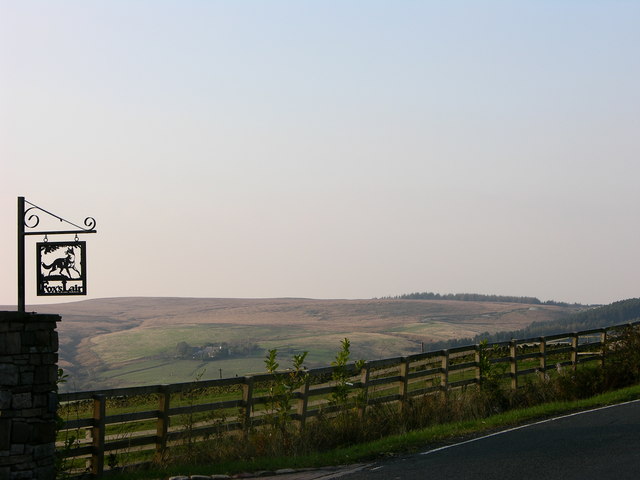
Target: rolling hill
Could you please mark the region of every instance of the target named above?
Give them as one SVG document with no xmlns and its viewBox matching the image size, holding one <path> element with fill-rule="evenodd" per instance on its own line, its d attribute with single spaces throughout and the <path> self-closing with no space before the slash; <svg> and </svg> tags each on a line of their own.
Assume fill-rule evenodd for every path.
<svg viewBox="0 0 640 480">
<path fill-rule="evenodd" d="M 267 349 L 278 348 L 281 367 L 286 368 L 292 354 L 308 350 L 307 364 L 309 368 L 328 365 L 340 347 L 340 340 L 347 336 L 351 341 L 353 359 L 373 359 L 397 356 L 428 350 L 430 343 L 454 338 L 473 337 L 479 333 L 521 329 L 533 323 L 556 320 L 576 311 L 576 306 L 545 305 L 499 302 L 391 299 L 359 300 L 323 300 L 290 298 L 264 299 L 143 298 L 96 299 L 55 305 L 41 305 L 35 308 L 39 313 L 57 313 L 63 316 L 58 328 L 60 340 L 60 365 L 69 376 L 68 391 L 190 381 L 197 377 L 204 379 L 235 376 L 264 371 L 264 355 Z M 176 347 L 181 341 L 193 346 L 250 344 L 255 348 L 248 353 L 204 360 L 176 356 Z"/>
</svg>

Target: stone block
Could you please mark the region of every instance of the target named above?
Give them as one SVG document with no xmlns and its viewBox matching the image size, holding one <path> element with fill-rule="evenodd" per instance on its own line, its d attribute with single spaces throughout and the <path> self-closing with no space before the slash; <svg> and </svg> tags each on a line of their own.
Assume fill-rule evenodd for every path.
<svg viewBox="0 0 640 480">
<path fill-rule="evenodd" d="M 48 407 L 49 403 L 49 395 L 42 393 L 34 393 L 32 396 L 32 404 L 34 408 L 43 407 Z"/>
<path fill-rule="evenodd" d="M 55 441 L 55 437 L 56 431 L 54 422 L 44 422 L 33 425 L 33 443 L 37 444 L 41 444 Z"/>
<path fill-rule="evenodd" d="M 13 396 L 13 400 L 12 404 L 14 409 L 21 409 L 32 408 L 33 404 L 32 397 L 31 393 L 21 393 Z"/>
<path fill-rule="evenodd" d="M 28 351 L 29 347 L 31 347 L 35 345 L 35 332 L 31 331 L 23 331 L 21 337 L 21 345 L 22 351 Z"/>
<path fill-rule="evenodd" d="M 55 414 L 57 413 L 58 405 L 58 396 L 57 392 L 48 392 L 47 395 L 47 411 L 51 414 Z"/>
<path fill-rule="evenodd" d="M 14 354 L 10 356 L 9 357 L 9 361 L 5 363 L 18 364 L 25 365 L 29 364 L 29 357 L 27 354 L 21 353 L 19 354 Z"/>
<path fill-rule="evenodd" d="M 0 418 L 0 451 L 9 450 L 11 443 L 11 419 L 4 419 Z"/>
<path fill-rule="evenodd" d="M 24 454 L 24 444 L 22 443 L 16 443 L 16 439 L 12 439 L 12 444 L 10 448 L 10 452 L 12 456 L 19 456 L 24 457 L 27 461 L 29 460 Z"/>
<path fill-rule="evenodd" d="M 0 364 L 0 386 L 13 386 L 18 385 L 19 379 L 19 370 L 16 365 L 8 364 Z"/>
<path fill-rule="evenodd" d="M 54 466 L 52 463 L 51 465 L 41 466 L 36 469 L 34 473 L 37 476 L 33 477 L 39 480 L 55 479 L 55 473 Z"/>
<path fill-rule="evenodd" d="M 32 439 L 32 427 L 27 422 L 13 421 L 11 429 L 11 438 L 12 444 L 22 444 L 30 442 Z M 23 451 L 19 452 L 23 454 Z"/>
<path fill-rule="evenodd" d="M 16 472 L 14 471 L 11 476 L 9 480 L 31 480 L 36 478 L 38 478 L 33 476 L 34 472 L 29 469 L 30 470 L 25 470 Z"/>
<path fill-rule="evenodd" d="M 10 409 L 6 409 L 0 412 L 0 418 L 1 416 L 3 420 L 8 420 L 12 419 L 16 417 L 16 412 L 15 412 L 9 408 Z"/>
<path fill-rule="evenodd" d="M 37 319 L 39 320 L 29 322 L 24 324 L 24 329 L 28 331 L 48 330 L 52 330 L 55 328 L 55 324 L 41 317 Z"/>
<path fill-rule="evenodd" d="M 42 359 L 43 354 L 37 353 L 30 353 L 29 358 L 29 365 L 35 366 L 39 366 L 40 365 L 45 364 Z"/>
<path fill-rule="evenodd" d="M 41 347 L 49 347 L 51 343 L 51 336 L 49 331 L 41 330 L 35 332 L 35 336 L 34 341 L 35 342 L 34 346 Z"/>
<path fill-rule="evenodd" d="M 34 382 L 34 368 L 30 367 L 27 369 L 22 369 L 20 377 L 20 383 L 24 385 L 32 385 Z"/>
<path fill-rule="evenodd" d="M 39 418 L 43 418 L 43 416 L 47 414 L 46 409 L 42 408 L 31 408 L 29 409 L 24 409 L 19 411 L 21 416 L 26 419 L 31 419 L 39 417 Z"/>
<path fill-rule="evenodd" d="M 58 359 L 56 354 L 52 353 L 44 353 L 37 356 L 39 360 L 39 364 L 54 364 L 56 363 Z"/>
<path fill-rule="evenodd" d="M 43 444 L 35 446 L 33 453 L 34 458 L 39 459 L 43 459 L 41 458 L 48 459 L 53 462 L 53 456 L 55 452 L 55 447 L 53 443 L 49 443 L 47 444 Z"/>
<path fill-rule="evenodd" d="M 19 393 L 13 396 L 13 409 L 20 410 L 24 408 L 33 408 L 33 399 L 30 392 L 25 393 Z"/>
<path fill-rule="evenodd" d="M 12 395 L 10 391 L 9 391 L 4 390 L 0 391 L 0 410 L 4 410 L 9 408 L 11 404 Z"/>
<path fill-rule="evenodd" d="M 48 327 L 44 326 L 47 324 L 37 321 L 30 321 L 32 322 L 25 323 L 23 327 L 25 331 L 34 331 L 46 329 Z"/>
<path fill-rule="evenodd" d="M 58 376 L 58 372 L 57 365 L 50 365 L 49 368 L 49 382 L 52 386 L 53 388 L 51 389 L 55 389 L 57 384 Z"/>
<path fill-rule="evenodd" d="M 56 371 L 55 366 L 47 365 L 43 365 L 35 367 L 35 371 L 34 384 L 48 384 L 52 383 L 55 384 L 56 378 Z M 52 377 L 53 374 L 53 381 Z"/>
<path fill-rule="evenodd" d="M 4 455 L 0 456 L 0 467 L 2 467 L 8 465 L 13 465 L 17 462 L 25 461 L 20 457 L 16 458 L 15 456 L 10 455 L 10 451 L 8 450 L 6 451 L 7 455 Z"/>
<path fill-rule="evenodd" d="M 32 391 L 32 385 L 27 385 L 20 384 L 20 385 L 15 387 L 11 389 L 14 396 L 15 395 L 21 393 L 28 393 Z"/>
<path fill-rule="evenodd" d="M 10 355 L 17 354 L 21 353 L 21 336 L 20 332 L 7 332 L 0 336 L 0 350 L 6 355 Z"/>
<path fill-rule="evenodd" d="M 49 353 L 57 352 L 60 345 L 58 339 L 58 334 L 55 332 L 51 332 L 51 340 L 49 344 L 46 348 L 45 352 L 51 352 Z"/>
<path fill-rule="evenodd" d="M 23 331 L 25 327 L 25 324 L 22 322 L 16 321 L 12 321 L 9 325 L 9 331 Z"/>
<path fill-rule="evenodd" d="M 47 383 L 48 384 L 34 384 L 32 387 L 31 391 L 34 393 L 44 393 L 52 391 L 55 391 L 55 384 L 51 384 Z"/>
</svg>

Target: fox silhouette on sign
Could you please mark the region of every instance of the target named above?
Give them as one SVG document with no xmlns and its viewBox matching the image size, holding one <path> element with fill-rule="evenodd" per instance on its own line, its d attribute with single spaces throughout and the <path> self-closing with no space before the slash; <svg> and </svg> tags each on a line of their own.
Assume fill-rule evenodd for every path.
<svg viewBox="0 0 640 480">
<path fill-rule="evenodd" d="M 41 296 L 58 295 L 86 295 L 86 242 L 43 242 L 37 244 L 38 259 L 37 264 L 38 283 L 37 294 Z"/>
<path fill-rule="evenodd" d="M 72 279 L 70 270 L 74 270 L 79 278 L 81 274 L 75 267 L 75 253 L 73 248 L 69 247 L 66 251 L 66 256 L 55 259 L 50 265 L 46 265 L 43 261 L 41 265 L 44 268 L 50 270 L 50 275 L 54 274 L 54 270 L 58 269 L 60 275 L 63 275 L 65 270 L 67 273 L 67 277 Z"/>
</svg>

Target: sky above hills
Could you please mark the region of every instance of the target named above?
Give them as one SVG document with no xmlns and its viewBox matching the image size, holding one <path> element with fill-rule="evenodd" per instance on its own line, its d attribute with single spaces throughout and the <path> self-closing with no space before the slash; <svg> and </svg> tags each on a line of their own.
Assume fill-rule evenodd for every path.
<svg viewBox="0 0 640 480">
<path fill-rule="evenodd" d="M 487 293 L 586 303 L 606 303 L 639 295 L 640 139 L 640 2 L 630 1 L 322 1 L 68 1 L 0 1 L 0 304 L 16 303 L 16 198 L 20 196 L 78 224 L 87 216 L 96 218 L 98 234 L 83 237 L 88 243 L 89 297 L 140 296 L 367 298 L 418 291 Z M 51 303 L 52 299 L 35 297 L 35 236 L 27 240 L 27 303 Z"/>
</svg>

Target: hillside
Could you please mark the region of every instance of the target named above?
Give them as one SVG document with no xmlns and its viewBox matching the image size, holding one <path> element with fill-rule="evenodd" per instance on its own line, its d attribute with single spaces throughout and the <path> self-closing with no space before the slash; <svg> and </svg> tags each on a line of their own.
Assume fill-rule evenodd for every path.
<svg viewBox="0 0 640 480">
<path fill-rule="evenodd" d="M 195 378 L 218 378 L 264 371 L 264 352 L 271 347 L 279 349 L 281 366 L 285 368 L 292 353 L 309 350 L 307 367 L 328 365 L 339 348 L 341 338 L 351 339 L 353 358 L 373 359 L 416 353 L 433 342 L 476 335 L 482 332 L 512 331 L 521 329 L 532 323 L 557 320 L 577 310 L 575 306 L 531 305 L 518 303 L 435 300 L 380 299 L 372 300 L 254 299 L 150 298 L 110 298 L 36 307 L 39 313 L 58 313 L 64 318 L 59 325 L 60 343 L 60 364 L 71 377 L 67 389 L 74 390 L 189 381 Z M 248 353 L 206 361 L 189 357 L 176 358 L 176 347 L 181 341 L 192 346 L 254 344 L 256 349 Z"/>
<path fill-rule="evenodd" d="M 571 314 L 558 320 L 546 321 L 537 321 L 517 331 L 483 332 L 471 338 L 458 338 L 454 340 L 439 341 L 432 345 L 437 348 L 449 348 L 460 345 L 466 345 L 478 343 L 483 340 L 490 342 L 498 342 L 507 341 L 512 338 L 530 338 L 568 332 L 574 332 L 634 322 L 640 320 L 640 298 L 630 298 L 607 305 L 585 309 Z"/>
</svg>

